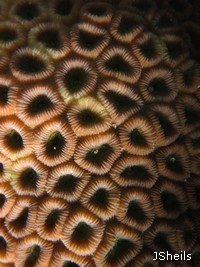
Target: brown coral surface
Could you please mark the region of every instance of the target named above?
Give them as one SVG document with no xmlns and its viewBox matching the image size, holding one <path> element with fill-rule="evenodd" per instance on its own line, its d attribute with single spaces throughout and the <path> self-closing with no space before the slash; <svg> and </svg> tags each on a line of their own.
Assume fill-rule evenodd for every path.
<svg viewBox="0 0 200 267">
<path fill-rule="evenodd" d="M 199 3 L 195 0 L 102 0 L 98 1 L 84 0 L 5 0 L 0 2 L 0 266 L 31 267 L 117 267 L 200 266 L 200 64 L 200 23 Z M 153 261 L 154 252 L 187 253 L 191 254 L 191 260 L 163 261 Z"/>
</svg>

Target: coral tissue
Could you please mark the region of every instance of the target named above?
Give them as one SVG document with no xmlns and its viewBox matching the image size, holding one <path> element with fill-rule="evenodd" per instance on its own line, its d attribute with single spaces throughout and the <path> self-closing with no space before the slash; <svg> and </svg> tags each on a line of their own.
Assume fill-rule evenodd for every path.
<svg viewBox="0 0 200 267">
<path fill-rule="evenodd" d="M 0 5 L 0 267 L 139 267 L 178 266 L 199 267 L 200 262 L 200 62 L 200 9 L 198 0 L 95 0 L 1 0 Z M 173 254 L 191 254 L 191 260 L 153 261 L 154 252 L 167 252 Z"/>
</svg>

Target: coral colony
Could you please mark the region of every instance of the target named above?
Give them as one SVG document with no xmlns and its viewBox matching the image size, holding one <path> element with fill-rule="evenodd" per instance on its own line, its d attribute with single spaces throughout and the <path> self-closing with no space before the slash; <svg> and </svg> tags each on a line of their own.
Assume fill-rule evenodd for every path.
<svg viewBox="0 0 200 267">
<path fill-rule="evenodd" d="M 200 267 L 200 64 L 200 14 L 198 0 L 111 0 L 104 1 L 48 0 L 1 0 L 0 7 L 0 267 L 177 267 Z"/>
</svg>

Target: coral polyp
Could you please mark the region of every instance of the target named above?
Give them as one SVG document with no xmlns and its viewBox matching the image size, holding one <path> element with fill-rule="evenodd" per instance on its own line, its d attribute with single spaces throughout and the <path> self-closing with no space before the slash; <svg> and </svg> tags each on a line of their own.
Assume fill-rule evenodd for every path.
<svg viewBox="0 0 200 267">
<path fill-rule="evenodd" d="M 198 0 L 48 0 L 2 0 L 0 4 L 0 267 L 161 267 L 165 266 L 196 267 L 200 266 L 200 48 L 200 6 Z M 179 257 L 174 260 L 153 261 L 156 252 L 168 252 Z M 183 252 L 191 256 L 191 260 L 184 261 Z"/>
</svg>

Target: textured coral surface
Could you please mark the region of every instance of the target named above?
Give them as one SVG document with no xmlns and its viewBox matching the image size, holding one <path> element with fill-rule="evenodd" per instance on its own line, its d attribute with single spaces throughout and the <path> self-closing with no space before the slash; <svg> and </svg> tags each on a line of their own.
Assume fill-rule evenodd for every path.
<svg viewBox="0 0 200 267">
<path fill-rule="evenodd" d="M 113 267 L 200 266 L 200 76 L 199 55 L 200 41 L 199 10 L 198 1 L 182 0 L 138 0 L 108 1 L 44 0 L 5 0 L 0 2 L 0 266 L 33 267 Z M 192 260 L 187 260 L 153 262 L 154 252 L 167 251 L 173 254 L 190 253 Z"/>
</svg>

